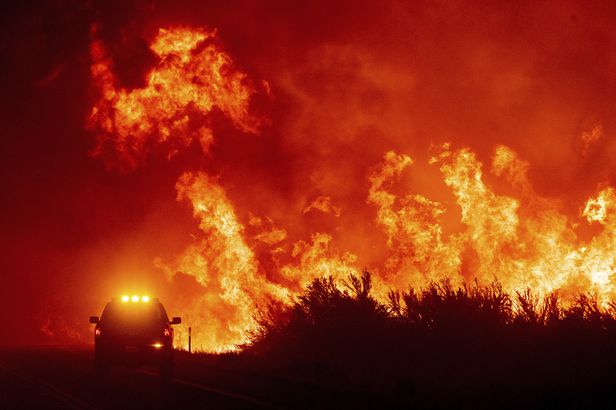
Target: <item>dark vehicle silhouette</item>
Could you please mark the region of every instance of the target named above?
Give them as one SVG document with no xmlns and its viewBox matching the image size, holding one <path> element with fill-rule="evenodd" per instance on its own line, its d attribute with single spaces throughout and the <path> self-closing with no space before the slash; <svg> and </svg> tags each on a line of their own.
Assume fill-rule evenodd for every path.
<svg viewBox="0 0 616 410">
<path fill-rule="evenodd" d="M 174 366 L 173 333 L 172 325 L 181 323 L 181 318 L 175 317 L 170 321 L 162 304 L 156 299 L 151 299 L 146 296 L 124 296 L 120 299 L 115 299 L 106 304 L 101 317 L 95 316 L 90 317 L 90 323 L 96 324 L 95 331 L 95 369 L 98 376 L 105 376 L 112 365 L 124 365 L 133 368 L 146 364 L 159 365 L 161 378 L 167 380 L 173 377 Z"/>
</svg>

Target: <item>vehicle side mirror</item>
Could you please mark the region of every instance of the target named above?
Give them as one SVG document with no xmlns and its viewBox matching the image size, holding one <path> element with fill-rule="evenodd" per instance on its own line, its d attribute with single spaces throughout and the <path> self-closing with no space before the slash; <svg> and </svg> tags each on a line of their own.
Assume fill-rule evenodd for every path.
<svg viewBox="0 0 616 410">
<path fill-rule="evenodd" d="M 89 321 L 92 324 L 98 324 L 99 322 L 99 317 L 97 316 L 90 316 Z"/>
<path fill-rule="evenodd" d="M 179 317 L 173 317 L 171 322 L 169 323 L 173 325 L 181 324 L 181 318 Z"/>
</svg>

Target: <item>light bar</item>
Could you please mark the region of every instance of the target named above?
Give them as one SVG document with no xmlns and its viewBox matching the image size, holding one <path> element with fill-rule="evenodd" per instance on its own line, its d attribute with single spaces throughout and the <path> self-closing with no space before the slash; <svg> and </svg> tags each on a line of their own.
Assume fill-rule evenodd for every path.
<svg viewBox="0 0 616 410">
<path fill-rule="evenodd" d="M 141 302 L 146 303 L 150 302 L 151 298 L 149 296 L 145 295 L 140 296 L 138 295 L 134 295 L 130 296 L 126 295 L 122 295 L 124 296 L 121 296 L 121 301 L 125 303 L 131 301 L 134 303 Z"/>
</svg>

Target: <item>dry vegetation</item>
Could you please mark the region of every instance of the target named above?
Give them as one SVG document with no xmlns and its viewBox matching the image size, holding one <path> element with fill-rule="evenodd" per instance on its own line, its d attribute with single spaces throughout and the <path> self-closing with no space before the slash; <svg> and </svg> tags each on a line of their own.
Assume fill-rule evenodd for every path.
<svg viewBox="0 0 616 410">
<path fill-rule="evenodd" d="M 540 298 L 529 291 L 508 295 L 497 282 L 483 287 L 476 283 L 456 289 L 447 281 L 433 283 L 424 289 L 390 293 L 387 305 L 381 304 L 370 295 L 371 277 L 366 270 L 360 277 L 351 276 L 343 283 L 335 283 L 331 278 L 315 279 L 291 308 L 273 304 L 259 313 L 260 331 L 253 334 L 252 343 L 244 347 L 243 354 L 259 365 L 263 372 L 358 396 L 363 405 L 388 402 L 436 406 L 484 404 L 489 407 L 541 407 L 548 403 L 567 407 L 614 401 L 616 351 L 616 312 L 614 303 L 602 308 L 592 295 L 578 295 L 573 304 L 565 308 L 556 295 Z"/>
</svg>

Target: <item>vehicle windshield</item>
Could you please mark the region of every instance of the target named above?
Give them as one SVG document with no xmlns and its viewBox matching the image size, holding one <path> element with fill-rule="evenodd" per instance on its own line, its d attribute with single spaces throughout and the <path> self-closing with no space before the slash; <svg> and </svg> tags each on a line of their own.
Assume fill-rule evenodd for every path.
<svg viewBox="0 0 616 410">
<path fill-rule="evenodd" d="M 164 310 L 159 304 L 151 303 L 121 303 L 111 302 L 106 307 L 101 318 L 101 322 L 105 327 L 114 329 L 120 331 L 125 331 L 147 329 L 158 327 L 167 323 L 168 319 Z"/>
</svg>

